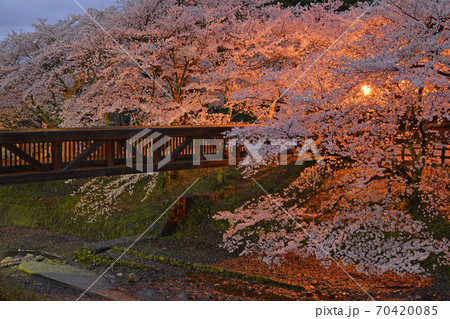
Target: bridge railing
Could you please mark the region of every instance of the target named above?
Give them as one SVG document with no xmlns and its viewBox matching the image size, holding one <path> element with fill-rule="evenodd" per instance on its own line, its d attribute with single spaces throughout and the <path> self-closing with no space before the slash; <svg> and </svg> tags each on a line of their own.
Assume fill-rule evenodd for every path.
<svg viewBox="0 0 450 319">
<path fill-rule="evenodd" d="M 227 143 L 229 139 L 224 137 L 224 133 L 230 131 L 234 126 L 230 125 L 224 126 L 217 125 L 213 126 L 186 126 L 178 127 L 174 126 L 158 127 L 124 127 L 77 129 L 27 130 L 2 131 L 0 135 L 0 184 L 7 184 L 24 182 L 124 174 L 137 173 L 141 171 L 126 165 L 128 160 L 131 156 L 133 162 L 139 161 L 138 155 L 144 163 L 143 167 L 148 171 L 147 159 L 150 154 L 155 160 L 152 171 L 158 171 L 212 167 L 229 165 L 230 155 L 235 158 L 234 164 L 243 157 L 245 149 L 239 146 L 234 150 L 228 149 Z M 205 155 L 216 154 L 218 145 L 222 148 L 224 160 L 205 160 Z M 145 135 L 135 139 L 131 154 L 127 154 L 127 140 L 143 134 L 145 129 Z M 170 154 L 171 160 L 163 167 L 158 167 L 158 161 Z M 201 153 L 197 155 L 193 143 L 194 139 L 202 145 L 197 149 Z M 200 163 L 194 164 L 193 159 L 195 155 L 200 156 Z M 208 143 L 207 140 L 218 140 L 217 144 Z M 163 143 L 158 143 L 163 137 L 167 137 Z"/>
<path fill-rule="evenodd" d="M 247 150 L 243 146 L 228 147 L 229 139 L 223 135 L 238 125 L 213 125 L 208 126 L 119 127 L 101 128 L 0 131 L 0 185 L 38 181 L 129 174 L 142 172 L 190 169 L 236 165 L 246 154 Z M 447 165 L 450 161 L 450 151 L 446 140 L 442 138 L 442 144 L 435 149 L 432 158 L 433 162 Z M 407 164 L 413 160 L 409 148 L 398 149 L 397 159 Z M 206 156 L 218 153 L 218 146 L 223 155 L 220 159 L 206 159 Z M 162 166 L 157 165 L 170 154 L 170 160 Z M 133 145 L 130 150 L 128 140 L 133 139 Z M 294 149 L 291 153 L 295 158 L 296 153 Z"/>
<path fill-rule="evenodd" d="M 442 165 L 446 164 L 449 165 L 450 163 L 450 150 L 449 145 L 445 144 L 439 144 L 430 152 L 429 156 L 430 160 L 434 163 Z M 402 162 L 407 163 L 412 163 L 414 157 L 411 151 L 408 147 L 403 147 L 397 154 L 397 159 Z M 420 145 L 413 145 L 413 150 L 417 155 L 421 150 Z"/>
</svg>

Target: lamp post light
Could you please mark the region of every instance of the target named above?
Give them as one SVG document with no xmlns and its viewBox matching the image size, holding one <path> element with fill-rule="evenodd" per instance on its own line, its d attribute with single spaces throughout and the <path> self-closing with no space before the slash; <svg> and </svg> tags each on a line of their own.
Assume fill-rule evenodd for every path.
<svg viewBox="0 0 450 319">
<path fill-rule="evenodd" d="M 370 86 L 366 85 L 363 85 L 361 88 L 363 92 L 364 96 L 366 96 L 370 94 L 371 93 L 371 89 Z"/>
</svg>

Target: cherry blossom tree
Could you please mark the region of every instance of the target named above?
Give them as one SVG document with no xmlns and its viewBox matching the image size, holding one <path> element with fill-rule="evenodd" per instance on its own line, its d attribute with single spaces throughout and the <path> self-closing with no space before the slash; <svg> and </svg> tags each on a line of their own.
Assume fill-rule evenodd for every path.
<svg viewBox="0 0 450 319">
<path fill-rule="evenodd" d="M 398 0 L 380 2 L 349 31 L 329 57 L 325 56 L 301 78 L 282 82 L 289 90 L 283 93 L 284 105 L 266 125 L 234 130 L 232 135 L 240 138 L 283 139 L 298 139 L 314 138 L 319 144 L 319 149 L 330 158 L 325 166 L 316 165 L 307 169 L 284 193 L 265 196 L 243 206 L 233 213 L 223 212 L 216 217 L 230 220 L 231 227 L 225 237 L 225 246 L 231 250 L 242 248 L 243 254 L 258 252 L 264 253 L 266 261 L 273 261 L 286 252 L 293 252 L 303 255 L 313 254 L 320 259 L 330 260 L 336 258 L 346 264 L 357 264 L 360 271 L 368 273 L 380 273 L 390 270 L 398 272 L 422 273 L 426 270 L 420 266 L 430 261 L 448 265 L 448 189 L 441 185 L 449 183 L 449 164 L 437 162 L 436 155 L 443 143 L 448 145 L 448 137 L 434 133 L 432 127 L 449 126 L 449 63 L 448 30 L 449 2 L 445 0 L 435 2 Z M 259 151 L 269 161 L 275 147 L 266 146 Z M 297 70 L 307 69 L 309 61 L 300 65 Z M 367 7 L 354 8 L 356 15 Z M 403 150 L 410 156 L 401 157 Z M 315 191 L 316 197 L 306 195 Z M 351 17 L 352 12 L 340 17 Z"/>
<path fill-rule="evenodd" d="M 83 51 L 83 47 L 77 45 L 89 39 L 91 24 L 86 24 L 86 19 L 80 16 L 71 16 L 55 25 L 48 25 L 43 21 L 35 26 L 35 32 L 19 34 L 14 33 L 2 42 L 1 66 L 2 72 L 0 89 L 3 96 L 8 97 L 3 102 L 2 109 L 12 109 L 19 114 L 25 110 L 24 115 L 33 115 L 27 117 L 36 126 L 40 127 L 42 122 L 51 127 L 58 126 L 62 121 L 60 115 L 64 108 L 64 103 L 68 100 L 75 98 L 84 86 L 96 78 L 95 69 L 100 54 L 94 54 L 92 49 Z"/>
<path fill-rule="evenodd" d="M 171 123 L 188 124 L 211 122 L 222 122 L 226 120 L 221 114 L 214 114 L 213 110 L 225 103 L 217 88 L 222 86 L 212 81 L 227 62 L 229 51 L 225 46 L 230 40 L 231 31 L 248 18 L 249 12 L 256 12 L 262 10 L 264 2 L 249 5 L 240 0 L 218 1 L 122 1 L 122 9 L 110 15 L 104 23 L 109 34 L 104 37 L 103 46 L 109 48 L 110 56 L 107 60 L 107 66 L 100 68 L 97 74 L 99 80 L 77 98 L 71 100 L 67 107 L 66 118 L 75 125 L 82 114 L 74 118 L 73 114 L 79 112 L 85 113 L 90 108 L 78 108 L 77 103 L 96 105 L 95 117 L 88 113 L 88 118 L 95 118 L 100 124 L 104 113 L 117 110 L 134 109 L 141 111 L 140 124 L 166 125 Z"/>
</svg>

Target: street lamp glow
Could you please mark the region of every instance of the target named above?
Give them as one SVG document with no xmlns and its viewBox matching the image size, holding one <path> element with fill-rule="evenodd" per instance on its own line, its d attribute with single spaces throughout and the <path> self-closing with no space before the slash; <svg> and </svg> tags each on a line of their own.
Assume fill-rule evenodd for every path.
<svg viewBox="0 0 450 319">
<path fill-rule="evenodd" d="M 371 92 L 371 88 L 367 85 L 363 85 L 361 88 L 363 92 L 364 96 L 366 96 L 370 94 Z"/>
</svg>

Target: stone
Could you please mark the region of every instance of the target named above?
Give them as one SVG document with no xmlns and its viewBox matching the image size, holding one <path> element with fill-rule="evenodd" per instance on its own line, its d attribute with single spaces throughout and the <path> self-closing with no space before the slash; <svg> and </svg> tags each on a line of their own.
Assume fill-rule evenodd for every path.
<svg viewBox="0 0 450 319">
<path fill-rule="evenodd" d="M 128 276 L 128 282 L 138 282 L 139 280 L 136 274 L 132 273 L 131 272 Z"/>
</svg>

